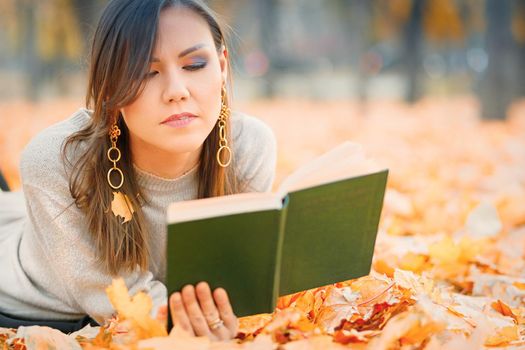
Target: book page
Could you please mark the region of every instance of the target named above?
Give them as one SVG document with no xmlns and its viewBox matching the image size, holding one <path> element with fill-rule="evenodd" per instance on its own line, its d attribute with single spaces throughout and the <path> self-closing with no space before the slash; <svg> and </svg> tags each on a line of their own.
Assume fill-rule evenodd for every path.
<svg viewBox="0 0 525 350">
<path fill-rule="evenodd" d="M 290 192 L 316 186 L 341 180 L 373 173 L 386 169 L 381 167 L 374 160 L 368 159 L 358 161 L 352 162 L 347 162 L 341 166 L 336 168 L 317 173 L 314 173 L 307 177 L 296 181 L 296 182 L 290 185 L 287 192 Z"/>
<path fill-rule="evenodd" d="M 282 208 L 282 198 L 273 193 L 265 192 L 254 192 L 252 193 L 245 193 L 216 197 L 195 200 L 175 202 L 170 204 L 167 211 L 167 220 L 168 224 L 176 223 L 223 216 L 249 212 L 269 210 Z"/>
<path fill-rule="evenodd" d="M 279 187 L 277 193 L 281 196 L 289 192 L 326 183 L 367 174 L 386 169 L 374 161 L 365 157 L 365 154 L 360 144 L 349 142 L 345 142 L 330 151 L 307 163 L 287 177 Z"/>
</svg>

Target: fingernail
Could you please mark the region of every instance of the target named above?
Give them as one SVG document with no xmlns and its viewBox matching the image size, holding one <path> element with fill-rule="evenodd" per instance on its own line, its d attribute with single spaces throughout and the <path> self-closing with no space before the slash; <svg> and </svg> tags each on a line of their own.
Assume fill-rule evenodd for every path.
<svg viewBox="0 0 525 350">
<path fill-rule="evenodd" d="M 180 295 L 177 291 L 176 293 L 173 293 L 170 298 L 170 304 L 172 304 L 172 305 L 176 302 L 180 300 Z"/>
</svg>

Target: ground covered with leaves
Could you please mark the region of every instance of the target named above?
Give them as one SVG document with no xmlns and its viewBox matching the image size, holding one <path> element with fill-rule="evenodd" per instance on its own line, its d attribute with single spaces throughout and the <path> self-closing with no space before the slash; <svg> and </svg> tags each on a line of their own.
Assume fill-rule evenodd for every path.
<svg viewBox="0 0 525 350">
<path fill-rule="evenodd" d="M 448 101 L 427 100 L 411 107 L 397 103 L 373 103 L 365 106 L 348 102 L 265 101 L 238 106 L 242 110 L 265 120 L 275 132 L 279 147 L 277 185 L 283 177 L 300 164 L 345 140 L 362 143 L 367 153 L 390 169 L 388 187 L 374 256 L 373 269 L 369 276 L 299 293 L 281 298 L 274 313 L 241 318 L 238 338 L 228 342 L 211 342 L 206 338 L 192 338 L 176 327 L 168 337 L 163 326 L 148 316 L 152 304 L 146 295 L 129 296 L 124 285 L 117 280 L 107 291 L 119 316 L 103 327 L 86 328 L 69 336 L 45 327 L 22 327 L 17 330 L 0 329 L 0 349 L 40 348 L 77 349 L 340 349 L 475 349 L 490 348 L 525 349 L 525 104 L 515 104 L 505 122 L 483 122 L 478 119 L 478 104 L 469 98 Z M 15 164 L 21 147 L 32 134 L 18 127 L 20 120 L 31 116 L 20 109 L 21 103 L 2 106 L 19 112 L 10 133 L 0 129 L 0 159 L 7 159 L 9 182 L 17 185 Z M 72 103 L 60 103 L 55 106 L 47 106 L 50 117 L 39 122 L 42 126 L 70 113 L 63 110 Z"/>
</svg>

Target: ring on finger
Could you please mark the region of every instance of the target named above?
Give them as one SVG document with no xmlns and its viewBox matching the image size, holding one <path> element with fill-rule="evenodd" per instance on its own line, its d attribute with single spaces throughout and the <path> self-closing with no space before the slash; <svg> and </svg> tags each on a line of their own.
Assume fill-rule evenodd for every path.
<svg viewBox="0 0 525 350">
<path fill-rule="evenodd" d="M 208 323 L 208 327 L 209 326 L 211 330 L 215 330 L 219 328 L 224 325 L 224 323 L 222 319 L 218 318 L 214 320 L 213 321 Z"/>
</svg>

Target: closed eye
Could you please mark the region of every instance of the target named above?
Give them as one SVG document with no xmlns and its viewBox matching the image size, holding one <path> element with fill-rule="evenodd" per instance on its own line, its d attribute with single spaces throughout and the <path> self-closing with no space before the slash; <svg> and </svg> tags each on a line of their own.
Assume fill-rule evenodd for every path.
<svg viewBox="0 0 525 350">
<path fill-rule="evenodd" d="M 182 68 L 189 71 L 195 71 L 204 68 L 206 66 L 206 62 L 202 62 L 204 63 L 199 63 L 191 65 L 185 66 Z"/>
<path fill-rule="evenodd" d="M 148 72 L 146 75 L 146 78 L 149 78 L 154 76 L 159 73 L 157 72 L 159 71 L 150 71 L 152 72 Z"/>
</svg>

